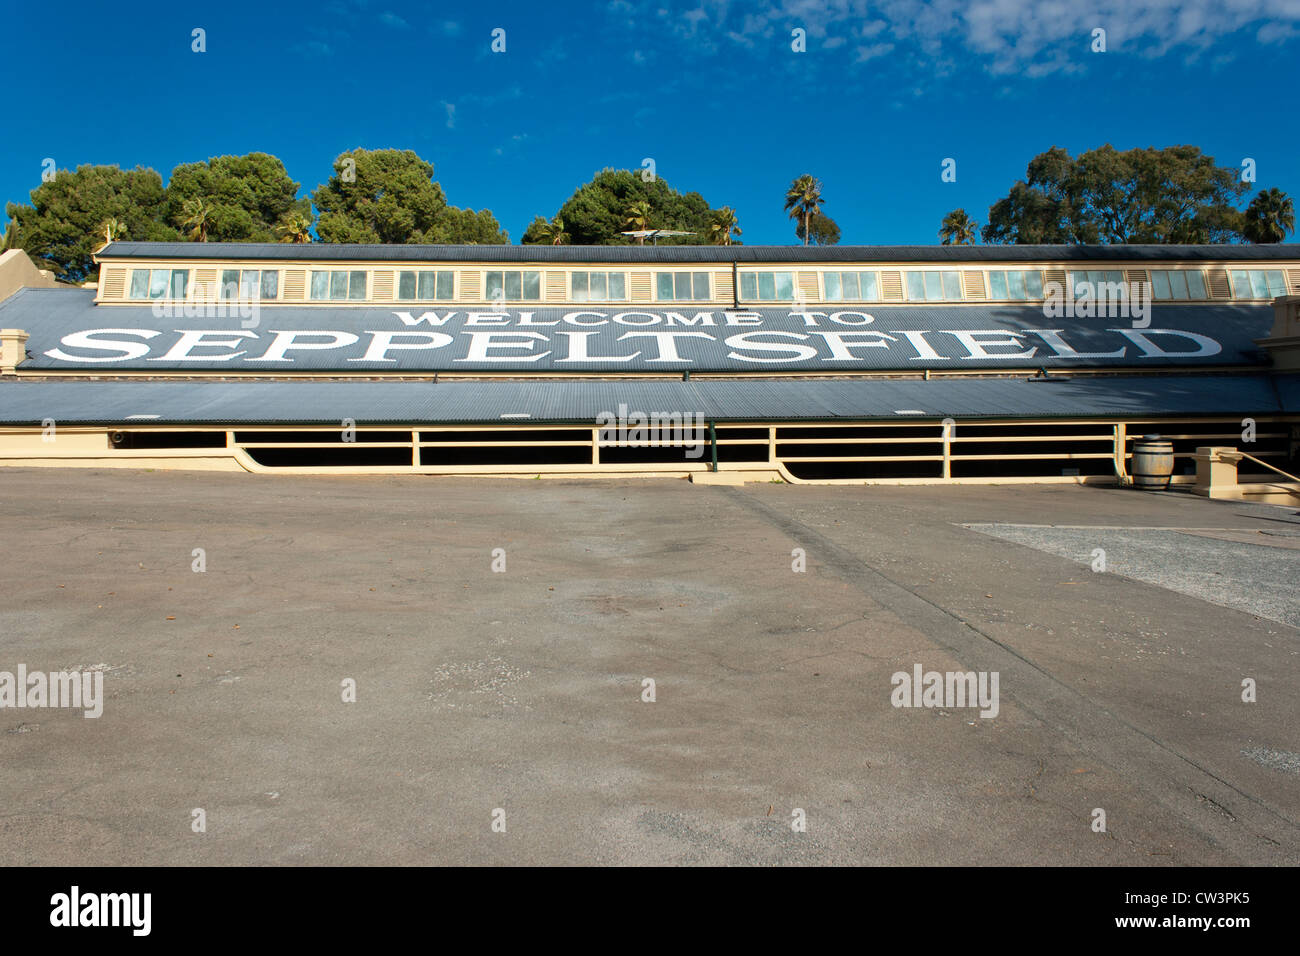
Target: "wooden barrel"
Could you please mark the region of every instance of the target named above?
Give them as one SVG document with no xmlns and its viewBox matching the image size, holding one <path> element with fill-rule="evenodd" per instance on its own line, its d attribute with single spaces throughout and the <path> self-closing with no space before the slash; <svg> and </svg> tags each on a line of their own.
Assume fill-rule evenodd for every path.
<svg viewBox="0 0 1300 956">
<path fill-rule="evenodd" d="M 1164 490 L 1168 488 L 1174 467 L 1173 447 L 1171 441 L 1161 439 L 1159 435 L 1148 435 L 1134 441 L 1130 470 L 1135 488 L 1145 490 Z"/>
</svg>

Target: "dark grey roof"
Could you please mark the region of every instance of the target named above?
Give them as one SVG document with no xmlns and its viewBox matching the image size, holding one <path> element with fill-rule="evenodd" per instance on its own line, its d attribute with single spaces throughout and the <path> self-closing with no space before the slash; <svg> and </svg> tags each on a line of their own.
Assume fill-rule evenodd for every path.
<svg viewBox="0 0 1300 956">
<path fill-rule="evenodd" d="M 904 263 L 966 261 L 1126 261 L 1229 260 L 1266 261 L 1300 259 L 1300 244 L 1182 245 L 1148 245 L 822 246 L 643 246 L 350 244 L 334 243 L 287 244 L 271 243 L 128 242 L 119 240 L 99 252 L 100 257 L 145 258 L 305 260 L 312 261 L 410 261 L 578 263 L 587 262 L 648 263 L 671 262 L 725 263 L 778 262 L 831 262 Z"/>
<path fill-rule="evenodd" d="M 1269 304 L 1154 304 L 1149 328 L 1130 329 L 1130 319 L 1048 318 L 1037 305 L 937 304 L 875 304 L 865 307 L 873 320 L 862 325 L 836 324 L 860 321 L 861 313 L 819 305 L 815 327 L 787 308 L 750 310 L 760 325 L 731 325 L 720 307 L 646 305 L 505 308 L 505 326 L 471 325 L 470 316 L 490 307 L 279 305 L 263 307 L 256 327 L 244 329 L 238 316 L 155 316 L 149 306 L 94 306 L 92 290 L 23 289 L 0 306 L 0 327 L 25 329 L 30 335 L 24 369 L 179 371 L 467 371 L 493 373 L 542 372 L 820 371 L 824 372 L 940 369 L 1217 367 L 1267 364 L 1254 340 L 1269 335 L 1274 315 Z M 500 344 L 492 355 L 510 357 L 505 361 L 468 360 L 475 334 L 504 332 L 532 345 L 527 350 Z M 67 337 L 89 330 L 103 330 L 98 341 L 117 339 L 141 348 L 139 357 L 105 362 L 89 360 L 124 354 L 67 342 Z M 166 358 L 185 330 L 215 330 L 210 339 L 239 339 L 238 346 L 198 345 L 195 360 Z M 1020 345 L 990 345 L 989 357 L 973 357 L 952 331 L 1020 334 Z M 306 344 L 292 351 L 285 362 L 262 359 L 279 333 L 302 332 Z M 670 330 L 691 335 L 676 340 L 681 361 L 659 361 L 659 345 L 643 333 Z M 363 358 L 377 334 L 398 332 L 395 342 L 421 346 L 394 349 L 383 363 Z M 860 344 L 854 333 L 885 335 L 838 357 L 826 335 L 837 332 Z M 746 333 L 773 347 L 812 349 L 804 354 L 757 352 L 757 344 L 739 344 L 735 337 Z M 1179 332 L 1211 339 L 1222 348 L 1214 354 L 1195 357 L 1196 340 Z M 1059 340 L 1078 354 L 1061 353 L 1038 330 L 1062 330 Z M 928 357 L 902 333 L 922 331 L 933 354 Z M 707 311 L 712 325 L 667 325 L 671 315 L 691 322 Z M 1134 337 L 1140 336 L 1172 354 L 1144 354 Z M 563 319 L 580 313 L 605 324 L 581 327 Z M 422 314 L 440 317 L 452 315 L 443 325 L 414 324 Z M 345 343 L 338 347 L 311 349 L 306 345 L 329 341 Z M 570 360 L 584 342 L 590 359 Z M 661 318 L 659 325 L 634 316 Z M 52 356 L 51 350 L 83 360 Z M 638 353 L 631 362 L 614 359 Z"/>
<path fill-rule="evenodd" d="M 1020 379 L 659 381 L 450 381 L 437 384 L 400 382 L 9 382 L 0 384 L 0 423 L 37 426 L 47 419 L 67 425 L 194 424 L 329 424 L 351 419 L 359 424 L 594 423 L 602 411 L 616 414 L 621 403 L 633 412 L 697 414 L 714 421 L 758 421 L 1010 418 L 1014 419 L 1218 415 L 1258 415 L 1300 411 L 1300 404 L 1283 408 L 1267 374 L 1250 375 L 1093 377 L 1037 382 Z"/>
</svg>

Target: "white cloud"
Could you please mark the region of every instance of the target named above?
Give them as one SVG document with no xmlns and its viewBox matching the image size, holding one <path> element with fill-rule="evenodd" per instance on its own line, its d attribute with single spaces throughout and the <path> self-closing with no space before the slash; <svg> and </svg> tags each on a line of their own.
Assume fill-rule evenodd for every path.
<svg viewBox="0 0 1300 956">
<path fill-rule="evenodd" d="M 623 25 L 643 31 L 656 17 L 671 26 L 671 35 L 705 51 L 727 42 L 758 50 L 776 41 L 794 27 L 804 27 L 810 37 L 825 38 L 819 45 L 830 50 L 848 43 L 860 63 L 904 46 L 928 59 L 971 53 L 981 58 L 992 74 L 1032 76 L 1080 70 L 1090 63 L 1093 29 L 1105 29 L 1108 52 L 1153 59 L 1170 54 L 1193 60 L 1219 46 L 1226 37 L 1249 29 L 1260 44 L 1280 44 L 1300 36 L 1300 3 L 1295 0 L 1044 0 L 770 0 L 759 4 L 711 0 L 613 0 L 607 8 Z"/>
<path fill-rule="evenodd" d="M 407 22 L 400 16 L 389 11 L 385 11 L 380 14 L 379 18 L 382 23 L 388 26 L 400 29 L 404 29 L 408 28 Z"/>
</svg>

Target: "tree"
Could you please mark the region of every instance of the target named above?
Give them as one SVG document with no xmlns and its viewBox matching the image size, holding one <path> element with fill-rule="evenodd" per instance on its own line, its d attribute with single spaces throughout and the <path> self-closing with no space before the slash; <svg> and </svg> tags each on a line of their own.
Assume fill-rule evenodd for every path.
<svg viewBox="0 0 1300 956">
<path fill-rule="evenodd" d="M 6 252 L 12 249 L 21 248 L 19 241 L 17 224 L 11 220 L 7 226 L 6 230 L 0 238 L 0 252 Z"/>
<path fill-rule="evenodd" d="M 706 242 L 713 212 L 707 201 L 697 192 L 678 193 L 660 176 L 646 182 L 639 171 L 606 169 L 596 174 L 591 181 L 579 187 L 557 212 L 573 245 L 615 244 L 624 246 L 633 240 L 621 233 L 628 229 L 628 208 L 641 200 L 649 205 L 649 214 L 644 218 L 655 228 L 687 232 L 692 235 L 672 236 L 673 243 L 695 245 Z M 549 241 L 537 223 L 546 221 L 539 215 L 525 232 L 522 242 L 529 243 Z"/>
<path fill-rule="evenodd" d="M 311 231 L 312 221 L 310 217 L 296 212 L 287 213 L 282 220 L 278 230 L 281 242 L 299 244 L 308 243 L 312 241 Z"/>
<path fill-rule="evenodd" d="M 968 216 L 964 209 L 959 208 L 949 213 L 943 220 L 938 234 L 943 245 L 956 244 L 960 245 L 973 244 L 976 239 L 978 224 Z"/>
<path fill-rule="evenodd" d="M 719 210 L 713 211 L 710 218 L 709 231 L 709 239 L 712 244 L 731 245 L 734 237 L 738 237 L 742 234 L 736 214 L 732 208 L 724 206 Z"/>
<path fill-rule="evenodd" d="M 1009 194 L 991 207 L 983 235 L 985 242 L 1038 243 L 1165 243 L 1225 242 L 1240 239 L 1243 216 L 1233 205 L 1247 189 L 1234 168 L 1219 167 L 1196 147 L 1141 148 L 1120 152 L 1108 144 L 1074 158 L 1057 146 L 1035 157 L 1028 165 L 1026 179 L 1014 184 Z"/>
<path fill-rule="evenodd" d="M 127 233 L 126 226 L 113 216 L 100 225 L 104 235 L 104 245 L 108 245 L 114 241 L 124 239 Z"/>
<path fill-rule="evenodd" d="M 805 246 L 809 241 L 811 216 L 819 210 L 824 201 L 821 195 L 822 184 L 810 174 L 804 174 L 795 179 L 787 191 L 784 208 L 791 217 L 802 222 L 802 233 L 799 228 L 799 221 L 796 225 L 796 235 L 801 237 Z"/>
<path fill-rule="evenodd" d="M 810 218 L 810 241 L 817 245 L 830 245 L 837 244 L 840 239 L 840 231 L 835 221 L 818 209 Z M 796 228 L 796 236 L 803 241 L 805 236 L 803 224 L 799 223 Z"/>
<path fill-rule="evenodd" d="M 1288 232 L 1294 232 L 1295 221 L 1293 200 L 1275 187 L 1268 190 L 1261 190 L 1250 203 L 1244 214 L 1243 235 L 1250 243 L 1281 243 Z"/>
<path fill-rule="evenodd" d="M 568 244 L 571 238 L 565 229 L 564 223 L 561 216 L 557 215 L 548 220 L 542 216 L 536 216 L 527 228 L 521 240 L 521 244 L 546 244 L 555 245 Z"/>
<path fill-rule="evenodd" d="M 182 208 L 182 217 L 179 224 L 191 241 L 207 242 L 209 231 L 214 227 L 214 213 L 213 206 L 203 198 L 195 197 L 184 201 Z"/>
<path fill-rule="evenodd" d="M 192 217 L 198 201 L 209 211 L 206 225 L 195 238 L 199 241 L 275 241 L 278 226 L 290 212 L 311 216 L 310 200 L 296 198 L 300 185 L 289 177 L 281 160 L 267 153 L 256 152 L 241 156 L 217 156 L 203 162 L 183 164 L 174 169 L 168 182 L 165 221 L 183 231 L 194 232 Z"/>
<path fill-rule="evenodd" d="M 624 225 L 633 230 L 646 230 L 650 228 L 650 222 L 653 215 L 653 211 L 648 201 L 641 199 L 630 203 L 625 211 L 625 220 Z M 636 241 L 639 245 L 644 243 L 644 236 L 636 236 Z"/>
<path fill-rule="evenodd" d="M 461 210 L 448 205 L 442 187 L 432 179 L 434 167 L 411 150 L 388 149 L 371 150 L 357 149 L 342 154 L 334 161 L 335 174 L 312 195 L 318 213 L 317 236 L 323 242 L 400 243 L 509 243 L 509 238 L 490 211 Z"/>
<path fill-rule="evenodd" d="M 161 220 L 166 197 L 160 174 L 151 169 L 123 170 L 116 166 L 82 165 L 74 172 L 62 170 L 31 192 L 31 206 L 11 202 L 6 205 L 6 214 L 11 221 L 10 230 L 16 226 L 21 245 L 40 267 L 51 269 L 62 280 L 79 284 L 98 272 L 91 256 L 103 245 L 103 224 L 110 219 L 117 219 L 131 236 L 146 241 L 176 240 L 177 232 Z"/>
</svg>

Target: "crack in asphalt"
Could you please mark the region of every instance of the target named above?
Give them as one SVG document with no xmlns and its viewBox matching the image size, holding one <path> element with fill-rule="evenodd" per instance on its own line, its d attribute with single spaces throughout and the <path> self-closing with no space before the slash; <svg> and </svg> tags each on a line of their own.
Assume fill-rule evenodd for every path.
<svg viewBox="0 0 1300 956">
<path fill-rule="evenodd" d="M 1103 762 L 1164 805 L 1175 810 L 1204 837 L 1228 852 L 1240 853 L 1248 862 L 1259 862 L 1241 852 L 1241 826 L 1266 847 L 1285 847 L 1293 854 L 1300 849 L 1300 823 L 1177 750 L 1173 745 L 1128 722 L 1008 645 L 945 608 L 892 579 L 854 553 L 804 523 L 780 511 L 741 488 L 718 486 L 712 490 L 761 518 L 804 547 L 816 547 L 822 565 L 962 661 L 978 670 L 1020 672 L 1014 681 L 1002 681 L 1002 693 L 1045 726 Z M 1021 693 L 1008 692 L 1009 687 L 1021 687 Z M 1215 808 L 1207 814 L 1207 802 Z"/>
</svg>

